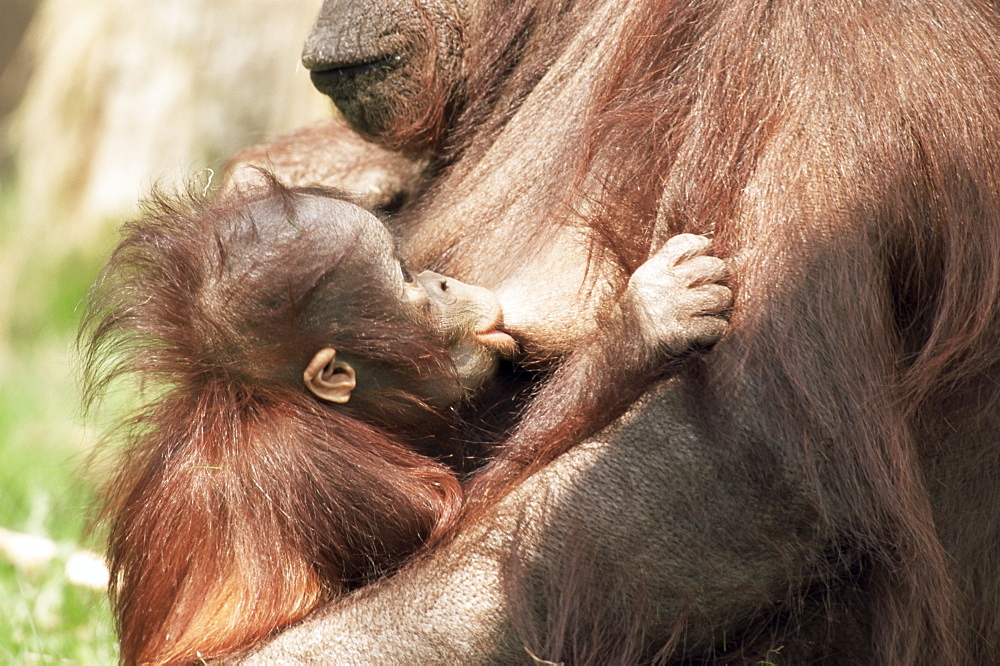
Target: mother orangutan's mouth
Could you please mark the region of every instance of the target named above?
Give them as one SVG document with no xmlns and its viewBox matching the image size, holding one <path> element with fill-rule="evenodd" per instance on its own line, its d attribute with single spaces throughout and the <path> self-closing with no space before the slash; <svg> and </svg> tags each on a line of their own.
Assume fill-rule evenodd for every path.
<svg viewBox="0 0 1000 666">
<path fill-rule="evenodd" d="M 318 89 L 322 90 L 324 86 L 336 85 L 372 72 L 388 73 L 397 68 L 401 59 L 399 55 L 389 55 L 369 62 L 354 64 L 334 65 L 321 70 L 313 70 L 310 75 L 314 84 Z"/>
</svg>

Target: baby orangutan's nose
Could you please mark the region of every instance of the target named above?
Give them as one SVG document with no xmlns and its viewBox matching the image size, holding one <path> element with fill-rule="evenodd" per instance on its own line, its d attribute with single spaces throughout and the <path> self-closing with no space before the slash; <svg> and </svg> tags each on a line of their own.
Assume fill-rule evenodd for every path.
<svg viewBox="0 0 1000 666">
<path fill-rule="evenodd" d="M 450 339 L 457 341 L 494 328 L 501 319 L 500 305 L 495 295 L 486 288 L 467 284 L 458 280 L 429 271 L 425 271 L 416 276 L 416 280 L 424 289 L 439 318 L 442 331 L 446 333 Z"/>
</svg>

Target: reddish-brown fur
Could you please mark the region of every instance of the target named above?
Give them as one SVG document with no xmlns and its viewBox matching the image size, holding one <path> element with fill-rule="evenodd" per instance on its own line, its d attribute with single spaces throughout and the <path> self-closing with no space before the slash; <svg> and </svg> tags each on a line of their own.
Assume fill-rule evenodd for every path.
<svg viewBox="0 0 1000 666">
<path fill-rule="evenodd" d="M 683 3 L 633 2 L 633 13 L 600 75 L 581 136 L 560 145 L 580 175 L 578 180 L 552 184 L 551 199 L 572 199 L 596 176 L 611 190 L 589 222 L 602 249 L 612 251 L 629 271 L 645 258 L 651 241 L 680 231 L 715 232 L 717 252 L 738 259 L 737 298 L 730 338 L 710 356 L 709 404 L 722 405 L 713 432 L 755 430 L 743 444 L 781 446 L 803 476 L 824 528 L 840 534 L 841 547 L 865 562 L 860 604 L 865 605 L 872 659 L 893 664 L 997 659 L 997 563 L 985 564 L 975 551 L 996 551 L 998 505 L 988 503 L 989 527 L 954 542 L 952 520 L 971 520 L 925 480 L 938 456 L 978 459 L 996 470 L 1000 314 L 1000 126 L 994 109 L 1000 107 L 1000 27 L 992 10 L 936 3 L 935 14 L 890 3 L 851 7 L 849 3 L 774 4 L 730 2 L 702 7 Z M 524 475 L 551 460 L 579 437 L 563 438 L 546 429 L 526 440 L 541 449 L 525 467 Z M 975 400 L 983 422 L 966 422 L 966 435 L 941 434 L 961 400 Z M 962 474 L 966 507 L 995 494 Z M 565 390 L 550 386 L 553 408 L 538 400 L 536 414 L 566 405 Z M 821 138 L 779 147 L 771 142 L 818 129 Z M 760 410 L 758 423 L 742 423 L 748 414 L 727 404 Z M 568 412 L 554 431 L 562 434 L 580 415 Z M 796 58 L 794 48 L 817 48 L 814 61 Z M 928 43 L 959 56 L 940 62 Z M 483 249 L 459 248 L 453 253 L 483 259 Z M 943 33 L 929 27 L 934 19 L 951 27 Z M 609 399 L 621 389 L 612 379 L 606 388 Z M 854 103 L 864 108 L 864 116 L 850 113 Z M 907 92 L 880 97 L 883 88 Z M 607 418 L 602 405 L 590 417 Z"/>
<path fill-rule="evenodd" d="M 733 478 L 691 478 L 688 483 L 727 493 L 727 483 L 750 478 L 765 499 L 747 511 L 792 506 L 799 511 L 783 530 L 763 535 L 733 532 L 729 555 L 762 546 L 810 555 L 786 564 L 785 589 L 764 589 L 753 609 L 735 602 L 716 615 L 699 615 L 699 590 L 676 583 L 678 596 L 692 600 L 679 615 L 651 619 L 644 613 L 657 602 L 636 593 L 664 570 L 591 569 L 588 546 L 606 535 L 561 533 L 569 560 L 551 563 L 548 599 L 528 599 L 527 607 L 547 609 L 546 626 L 523 628 L 535 655 L 555 661 L 611 663 L 706 659 L 741 662 L 766 658 L 773 648 L 790 663 L 993 663 L 1000 662 L 999 451 L 1000 353 L 1000 27 L 995 8 L 980 2 L 787 2 L 635 0 L 599 16 L 600 3 L 518 0 L 503 3 L 469 27 L 461 85 L 446 82 L 432 67 L 417 68 L 419 100 L 380 141 L 428 157 L 434 166 L 398 214 L 415 260 L 478 284 L 495 285 L 524 269 L 528 250 L 574 224 L 593 232 L 592 272 L 620 282 L 665 238 L 679 231 L 714 231 L 717 251 L 734 260 L 737 297 L 729 335 L 705 361 L 685 366 L 686 411 L 678 414 L 718 455 L 747 465 L 725 469 Z M 497 498 L 613 416 L 624 401 L 614 367 L 584 349 L 573 356 L 540 394 L 511 442 L 476 483 L 472 521 L 487 515 Z M 708 507 L 692 507 L 692 515 L 668 516 L 678 528 L 734 524 Z M 757 582 L 738 577 L 709 590 L 719 597 Z M 411 618 L 400 608 L 398 646 L 424 637 L 406 634 Z M 515 577 L 509 580 L 514 597 L 538 593 Z M 535 142 L 503 140 L 515 123 Z M 699 559 L 700 536 L 676 535 Z M 592 22 L 597 39 L 574 44 L 573 38 Z M 660 488 L 667 508 L 674 489 Z M 556 62 L 563 74 L 545 80 Z M 594 80 L 572 81 L 581 70 Z"/>
<path fill-rule="evenodd" d="M 103 494 L 102 517 L 109 530 L 110 591 L 125 663 L 188 663 L 227 654 L 249 645 L 346 590 L 387 573 L 455 518 L 462 490 L 450 470 L 415 451 L 400 434 L 393 434 L 383 425 L 393 417 L 392 401 L 336 408 L 321 404 L 287 376 L 299 377 L 310 349 L 334 343 L 341 352 L 351 349 L 412 374 L 451 380 L 441 350 L 419 333 L 379 319 L 376 302 L 370 308 L 375 320 L 323 337 L 303 332 L 299 319 L 326 264 L 291 247 L 293 261 L 278 248 L 263 247 L 245 206 L 264 197 L 284 198 L 288 224 L 294 224 L 293 191 L 271 183 L 247 196 L 237 191 L 217 202 L 153 200 L 141 218 L 130 223 L 93 293 L 83 330 L 91 400 L 119 375 L 134 374 L 151 401 L 121 427 L 125 440 Z M 230 258 L 256 255 L 260 267 L 220 286 L 214 282 Z M 416 399 L 396 394 L 395 401 Z"/>
<path fill-rule="evenodd" d="M 426 150 L 440 166 L 422 195 L 398 213 L 414 260 L 472 282 L 494 287 L 524 268 L 530 250 L 572 224 L 592 230 L 591 271 L 621 280 L 667 237 L 681 231 L 714 232 L 717 252 L 734 260 L 737 297 L 729 335 L 700 367 L 689 367 L 690 421 L 722 453 L 759 451 L 760 469 L 791 484 L 801 521 L 769 540 L 817 548 L 815 558 L 790 564 L 787 590 L 756 609 L 732 608 L 733 616 L 667 618 L 674 640 L 651 646 L 640 615 L 608 608 L 595 583 L 603 576 L 654 576 L 649 572 L 589 572 L 576 560 L 576 583 L 551 592 L 550 606 L 573 621 L 555 624 L 545 659 L 628 663 L 641 657 L 761 659 L 781 645 L 790 659 L 877 663 L 996 663 L 1000 658 L 1000 543 L 997 429 L 1000 423 L 1000 22 L 993 6 L 978 2 L 788 2 L 635 0 L 599 16 L 600 3 L 519 0 L 470 18 L 463 86 L 438 86 L 437 106 L 453 113 L 425 116 L 443 124 L 414 131 L 412 112 L 380 139 L 389 145 Z M 545 388 L 497 462 L 480 477 L 474 499 L 482 509 L 607 420 L 622 391 L 616 375 L 587 370 L 594 358 L 584 352 Z M 684 631 L 703 637 L 717 627 L 730 636 L 685 652 Z M 715 525 L 721 516 L 679 516 L 679 524 Z M 537 141 L 503 141 L 515 122 Z M 607 39 L 574 43 L 583 25 Z M 579 70 L 595 78 L 573 83 Z M 546 80 L 556 62 L 563 74 Z"/>
</svg>

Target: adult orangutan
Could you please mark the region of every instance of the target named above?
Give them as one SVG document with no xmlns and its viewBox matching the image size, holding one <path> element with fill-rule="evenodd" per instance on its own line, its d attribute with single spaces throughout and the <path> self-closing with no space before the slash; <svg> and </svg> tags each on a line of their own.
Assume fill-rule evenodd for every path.
<svg viewBox="0 0 1000 666">
<path fill-rule="evenodd" d="M 472 663 L 545 660 L 579 663 L 782 661 L 788 663 L 1000 663 L 1000 401 L 1000 22 L 995 6 L 975 0 L 778 2 L 664 0 L 327 0 L 305 48 L 304 62 L 358 133 L 423 165 L 394 206 L 408 257 L 498 292 L 509 326 L 542 349 L 576 349 L 630 274 L 664 238 L 682 231 L 715 232 L 715 250 L 734 263 L 736 299 L 728 338 L 669 380 L 623 386 L 610 365 L 595 365 L 573 353 L 535 399 L 511 442 L 471 494 L 476 509 L 434 553 L 388 579 L 334 603 L 247 658 L 249 663 L 312 659 L 356 663 Z M 299 149 L 280 140 L 267 149 L 277 164 Z"/>
</svg>

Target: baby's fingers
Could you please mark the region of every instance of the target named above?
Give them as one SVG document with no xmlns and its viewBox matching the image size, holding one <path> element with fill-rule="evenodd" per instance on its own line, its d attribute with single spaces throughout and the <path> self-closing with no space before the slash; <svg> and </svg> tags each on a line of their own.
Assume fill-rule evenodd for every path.
<svg viewBox="0 0 1000 666">
<path fill-rule="evenodd" d="M 708 255 L 700 255 L 683 261 L 672 268 L 670 272 L 690 286 L 696 286 L 723 281 L 729 276 L 729 268 L 727 263 L 720 258 Z"/>
<path fill-rule="evenodd" d="M 705 254 L 711 245 L 711 241 L 703 236 L 692 234 L 680 234 L 670 238 L 647 262 L 654 262 L 662 266 L 673 266 L 697 256 Z"/>
<path fill-rule="evenodd" d="M 714 315 L 727 310 L 732 306 L 733 298 L 732 291 L 726 286 L 715 283 L 711 283 L 690 289 L 686 294 L 685 299 L 688 311 L 695 315 L 700 314 Z"/>
</svg>

